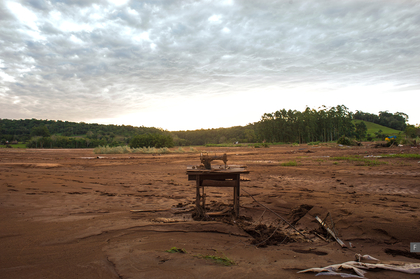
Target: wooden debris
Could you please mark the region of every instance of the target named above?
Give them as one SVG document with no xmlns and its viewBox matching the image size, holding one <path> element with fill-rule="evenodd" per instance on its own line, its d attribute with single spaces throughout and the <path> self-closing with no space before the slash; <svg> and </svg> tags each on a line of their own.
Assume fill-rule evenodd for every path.
<svg viewBox="0 0 420 279">
<path fill-rule="evenodd" d="M 156 212 L 167 211 L 170 209 L 156 209 L 152 210 L 153 209 L 149 210 L 131 210 L 129 211 L 135 213 L 144 212 Z"/>
<path fill-rule="evenodd" d="M 225 208 L 224 210 L 217 212 L 207 212 L 206 214 L 210 216 L 215 216 L 228 215 L 230 210 L 229 208 Z"/>
<path fill-rule="evenodd" d="M 329 242 L 326 238 L 319 234 L 315 232 L 314 233 L 315 235 L 326 242 Z"/>
<path fill-rule="evenodd" d="M 327 226 L 318 216 L 315 217 L 316 219 L 327 231 L 336 241 L 341 247 L 346 248 L 348 247 L 344 244 L 344 242 L 339 239 L 332 230 L 328 227 Z"/>
</svg>

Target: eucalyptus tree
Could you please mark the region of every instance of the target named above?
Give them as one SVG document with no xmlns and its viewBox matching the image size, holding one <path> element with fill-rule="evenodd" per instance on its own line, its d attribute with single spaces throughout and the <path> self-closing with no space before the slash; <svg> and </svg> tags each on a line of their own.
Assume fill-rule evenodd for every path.
<svg viewBox="0 0 420 279">
<path fill-rule="evenodd" d="M 361 140 L 363 140 L 367 135 L 367 128 L 366 124 L 362 121 L 361 122 L 356 124 L 355 127 L 355 133 L 356 139 Z"/>
<path fill-rule="evenodd" d="M 352 115 L 344 105 L 337 105 L 339 106 L 328 108 L 324 106 L 318 111 L 307 106 L 304 112 L 293 110 L 287 110 L 283 109 L 272 113 L 265 113 L 259 122 L 255 123 L 257 136 L 260 140 L 264 139 L 271 142 L 277 141 L 286 142 L 297 142 L 301 143 L 319 140 L 322 141 L 330 141 L 337 140 L 341 135 L 351 136 L 354 130 L 352 122 Z"/>
</svg>

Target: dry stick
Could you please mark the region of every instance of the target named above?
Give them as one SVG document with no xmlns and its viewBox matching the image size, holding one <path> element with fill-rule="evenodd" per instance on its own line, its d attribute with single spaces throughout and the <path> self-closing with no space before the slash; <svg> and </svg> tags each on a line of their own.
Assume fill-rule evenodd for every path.
<svg viewBox="0 0 420 279">
<path fill-rule="evenodd" d="M 321 225 L 323 222 L 326 226 L 326 221 L 329 216 L 330 218 L 330 219 L 332 230 L 334 234 L 334 236 L 337 236 L 337 232 L 335 230 L 335 226 L 333 221 L 332 216 L 329 211 L 326 216 L 322 221 Z M 329 238 L 333 235 L 327 235 L 330 236 L 327 238 L 331 239 Z"/>
<path fill-rule="evenodd" d="M 258 219 L 257 222 L 261 220 L 259 219 L 262 219 L 263 216 L 267 210 L 266 208 L 264 211 Z"/>
<path fill-rule="evenodd" d="M 305 238 L 305 239 L 309 240 L 313 241 L 312 240 L 308 238 L 304 235 L 291 224 L 281 216 L 269 208 L 265 206 L 259 202 L 249 193 L 243 189 L 241 190 L 243 191 L 249 195 L 252 199 L 260 205 L 262 206 L 274 214 L 285 222 L 297 232 Z"/>
<path fill-rule="evenodd" d="M 333 231 L 336 236 L 337 236 L 337 233 L 335 229 L 335 225 L 333 219 L 332 220 L 332 216 L 330 213 L 330 220 L 332 228 Z"/>
<path fill-rule="evenodd" d="M 321 221 L 326 224 L 327 223 L 325 223 L 327 219 L 330 215 L 330 212 L 328 212 L 324 219 Z M 331 235 L 330 234 L 326 234 L 328 235 L 328 240 L 331 240 Z"/>
</svg>

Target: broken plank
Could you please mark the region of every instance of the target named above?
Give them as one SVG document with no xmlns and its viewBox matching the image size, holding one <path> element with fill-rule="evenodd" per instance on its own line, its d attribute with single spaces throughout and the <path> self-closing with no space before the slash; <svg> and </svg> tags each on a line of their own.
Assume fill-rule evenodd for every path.
<svg viewBox="0 0 420 279">
<path fill-rule="evenodd" d="M 344 244 L 344 242 L 339 239 L 329 227 L 327 227 L 327 225 L 317 216 L 315 217 L 316 219 L 327 231 L 336 241 L 341 247 L 346 248 L 348 247 Z"/>
</svg>

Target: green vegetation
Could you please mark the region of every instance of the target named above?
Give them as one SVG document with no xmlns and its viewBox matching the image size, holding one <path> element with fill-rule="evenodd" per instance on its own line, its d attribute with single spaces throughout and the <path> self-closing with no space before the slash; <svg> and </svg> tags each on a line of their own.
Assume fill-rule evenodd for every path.
<svg viewBox="0 0 420 279">
<path fill-rule="evenodd" d="M 246 126 L 237 126 L 229 128 L 207 129 L 194 130 L 182 131 L 174 131 L 170 132 L 174 139 L 174 143 L 176 146 L 195 145 L 220 144 L 232 144 L 236 142 L 241 142 L 254 143 L 257 141 L 255 131 L 254 124 L 249 124 Z"/>
<path fill-rule="evenodd" d="M 335 160 L 340 160 L 355 161 L 359 161 L 363 159 L 364 158 L 360 158 L 358 155 L 354 155 L 352 156 L 348 156 L 334 157 L 330 157 L 330 159 Z"/>
<path fill-rule="evenodd" d="M 269 145 L 266 143 L 256 143 L 253 145 L 251 145 L 255 148 L 261 148 L 261 147 L 265 148 L 269 148 Z"/>
<path fill-rule="evenodd" d="M 26 143 L 28 148 L 93 148 L 99 146 L 123 146 L 129 143 L 131 138 L 136 135 L 151 134 L 170 135 L 170 133 L 161 129 L 144 127 L 137 127 L 121 125 L 110 125 L 79 123 L 64 121 L 28 119 L 24 120 L 18 120 L 0 119 L 0 144 L 4 144 L 7 141 L 11 142 L 16 141 Z"/>
<path fill-rule="evenodd" d="M 30 139 L 27 143 L 27 148 L 90 148 L 95 147 L 101 145 L 107 145 L 107 141 L 104 139 L 98 140 L 86 138 L 69 137 L 52 135 L 54 136 L 47 137 L 35 136 Z M 117 146 L 119 144 L 114 143 L 109 145 Z"/>
<path fill-rule="evenodd" d="M 288 162 L 282 163 L 279 165 L 284 166 L 296 166 L 299 164 L 295 161 L 290 161 Z"/>
<path fill-rule="evenodd" d="M 363 140 L 367 135 L 367 127 L 364 121 L 362 121 L 355 124 L 355 136 L 357 140 Z"/>
<path fill-rule="evenodd" d="M 404 113 L 400 112 L 397 112 L 393 114 L 388 112 L 389 111 L 380 111 L 378 115 L 367 113 L 360 111 L 355 111 L 357 112 L 353 115 L 353 119 L 366 121 L 381 125 L 389 128 L 401 131 L 404 131 L 406 127 L 406 123 L 408 120 L 408 115 Z"/>
<path fill-rule="evenodd" d="M 370 122 L 364 121 L 364 123 L 365 123 L 367 129 L 366 133 L 368 134 L 375 135 L 379 132 L 379 133 L 384 134 L 389 136 L 393 135 L 397 136 L 400 132 L 401 133 L 403 132 L 390 128 L 377 124 Z M 362 120 L 353 120 L 353 123 L 356 125 L 362 122 L 363 122 Z"/>
<path fill-rule="evenodd" d="M 370 166 L 385 165 L 389 163 L 387 162 L 385 162 L 381 161 L 383 162 L 376 160 L 371 160 L 365 159 L 365 161 L 363 161 L 365 167 L 366 166 Z"/>
<path fill-rule="evenodd" d="M 26 144 L 22 143 L 20 144 L 16 144 L 4 145 L 0 145 L 0 148 L 27 148 Z"/>
<path fill-rule="evenodd" d="M 135 127 L 127 125 L 106 125 L 94 123 L 90 124 L 82 122 L 78 123 L 58 120 L 42 120 L 32 119 L 18 120 L 0 119 L 0 140 L 3 139 L 10 141 L 17 140 L 22 142 L 27 141 L 33 136 L 47 137 L 49 135 L 53 135 L 67 137 L 85 137 L 91 139 L 101 139 L 106 138 L 107 140 L 111 139 L 118 140 L 131 137 L 135 135 L 148 133 L 152 134 L 157 133 L 162 134 L 169 133 L 164 130 L 152 127 Z M 42 129 L 45 133 L 40 132 Z"/>
<path fill-rule="evenodd" d="M 258 141 L 275 142 L 284 142 L 303 143 L 319 141 L 322 142 L 335 141 L 343 135 L 351 137 L 354 131 L 354 126 L 352 123 L 352 115 L 344 105 L 340 105 L 335 107 L 327 108 L 324 106 L 319 110 L 312 109 L 308 107 L 302 112 L 294 110 L 287 110 L 283 109 L 272 113 L 265 113 L 259 122 L 255 123 L 255 128 Z"/>
<path fill-rule="evenodd" d="M 209 255 L 205 255 L 197 254 L 199 255 L 195 255 L 194 257 L 206 259 L 211 260 L 218 264 L 226 266 L 230 266 L 235 265 L 235 262 L 227 257 L 227 256 L 223 254 L 223 256 Z M 165 251 L 165 252 L 170 253 L 178 253 L 185 254 L 187 253 L 185 249 L 174 247 L 172 247 L 172 248 Z"/>
<path fill-rule="evenodd" d="M 308 145 L 319 145 L 320 143 L 320 141 L 315 141 L 317 142 L 309 142 Z"/>
<path fill-rule="evenodd" d="M 173 139 L 170 135 L 152 134 L 146 134 L 144 135 L 137 135 L 132 138 L 130 142 L 130 146 L 131 148 L 150 147 L 150 146 L 158 148 L 167 147 L 169 148 L 174 146 Z"/>
<path fill-rule="evenodd" d="M 296 146 L 303 143 L 315 145 L 327 142 L 335 142 L 343 136 L 349 139 L 368 140 L 379 139 L 384 140 L 386 136 L 397 136 L 396 143 L 415 144 L 415 140 L 420 136 L 420 128 L 406 124 L 408 118 L 406 114 L 398 112 L 393 114 L 386 112 L 381 112 L 377 115 L 360 112 L 352 113 L 343 104 L 333 107 L 328 107 L 323 106 L 317 109 L 306 108 L 303 112 L 283 109 L 270 113 L 265 113 L 258 122 L 251 123 L 245 126 L 237 126 L 229 128 L 205 129 L 190 131 L 166 131 L 162 129 L 151 127 L 137 127 L 122 125 L 108 125 L 79 123 L 64 121 L 28 119 L 24 120 L 16 120 L 0 119 L 0 145 L 13 142 L 26 143 L 28 148 L 94 148 L 100 146 L 108 146 L 112 147 L 130 145 L 132 149 L 148 146 L 156 148 L 178 146 L 205 145 L 209 147 L 265 147 L 276 144 L 292 144 Z M 243 144 L 233 144 L 239 141 Z"/>
<path fill-rule="evenodd" d="M 405 133 L 408 138 L 420 140 L 419 138 L 420 136 L 420 128 L 419 126 L 415 127 L 414 125 L 407 125 L 406 130 L 405 128 Z"/>
<path fill-rule="evenodd" d="M 353 141 L 348 138 L 344 136 L 342 136 L 342 137 L 338 139 L 337 144 L 340 144 L 349 146 L 354 145 Z"/>
<path fill-rule="evenodd" d="M 380 156 L 382 156 L 382 157 L 399 158 L 416 159 L 420 159 L 420 154 L 385 154 Z"/>
<path fill-rule="evenodd" d="M 186 253 L 186 250 L 184 249 L 179 248 L 175 247 L 173 247 L 170 249 L 165 251 L 165 252 L 172 253 Z"/>
<path fill-rule="evenodd" d="M 94 153 L 97 154 L 121 154 L 132 153 L 132 150 L 127 146 L 110 147 L 108 146 L 99 146 L 94 149 Z"/>
<path fill-rule="evenodd" d="M 231 266 L 236 264 L 235 262 L 224 255 L 222 257 L 211 255 L 202 255 L 200 254 L 196 256 L 195 257 L 207 259 L 211 260 L 218 264 L 226 266 Z"/>
<path fill-rule="evenodd" d="M 361 157 L 357 155 L 353 155 L 354 156 L 331 157 L 330 159 L 335 161 L 344 160 L 351 162 L 353 161 L 355 162 L 359 162 L 363 165 L 361 166 L 375 166 L 379 165 L 388 164 L 387 162 L 383 162 L 376 160 L 372 160 L 364 158 Z"/>
<path fill-rule="evenodd" d="M 31 130 L 31 136 L 50 137 L 50 133 L 47 127 L 45 126 L 36 126 L 38 127 L 33 127 Z"/>
<path fill-rule="evenodd" d="M 289 143 L 281 142 L 271 142 L 266 144 L 271 145 L 284 145 Z"/>
</svg>

